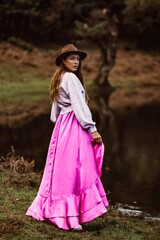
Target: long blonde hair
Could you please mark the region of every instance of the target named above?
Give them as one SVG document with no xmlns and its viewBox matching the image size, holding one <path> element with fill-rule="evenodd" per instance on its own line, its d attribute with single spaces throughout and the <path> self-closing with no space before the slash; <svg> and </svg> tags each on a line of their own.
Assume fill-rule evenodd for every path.
<svg viewBox="0 0 160 240">
<path fill-rule="evenodd" d="M 52 102 L 56 101 L 58 97 L 59 92 L 59 88 L 61 81 L 61 77 L 62 73 L 66 72 L 70 72 L 66 67 L 62 61 L 61 64 L 57 69 L 52 78 L 49 86 L 49 95 Z M 83 75 L 81 69 L 81 61 L 80 61 L 77 71 L 75 73 L 76 76 L 78 77 L 84 87 L 83 79 Z"/>
</svg>

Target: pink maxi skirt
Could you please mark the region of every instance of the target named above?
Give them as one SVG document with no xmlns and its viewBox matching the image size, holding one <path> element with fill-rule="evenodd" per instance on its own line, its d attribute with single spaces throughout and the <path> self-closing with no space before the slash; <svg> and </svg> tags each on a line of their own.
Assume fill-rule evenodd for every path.
<svg viewBox="0 0 160 240">
<path fill-rule="evenodd" d="M 108 201 L 102 184 L 100 179 L 103 159 L 104 149 L 103 144 L 99 145 L 97 144 L 93 146 L 90 133 L 83 129 L 77 120 L 73 112 L 59 115 L 58 119 L 54 128 L 49 146 L 47 158 L 42 179 L 39 190 L 36 197 L 26 213 L 27 216 L 31 216 L 38 220 L 46 220 L 52 223 L 58 227 L 67 230 L 78 227 L 81 223 L 90 221 L 106 212 L 106 206 L 108 206 Z"/>
</svg>

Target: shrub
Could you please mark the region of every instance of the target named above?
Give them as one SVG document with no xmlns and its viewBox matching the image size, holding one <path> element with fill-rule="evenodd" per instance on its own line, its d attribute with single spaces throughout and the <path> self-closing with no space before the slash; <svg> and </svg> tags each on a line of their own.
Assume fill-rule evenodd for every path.
<svg viewBox="0 0 160 240">
<path fill-rule="evenodd" d="M 27 42 L 15 37 L 9 37 L 8 40 L 8 42 L 16 46 L 28 51 L 32 51 L 33 49 L 33 45 L 32 44 Z"/>
<path fill-rule="evenodd" d="M 123 26 L 124 32 L 126 36 L 131 38 L 137 42 L 138 46 L 145 47 L 143 48 L 150 47 L 160 47 L 159 45 L 160 39 L 160 10 L 159 12 L 160 6 L 160 1 L 158 0 L 125 0 L 126 4 L 126 7 L 123 13 L 124 13 Z"/>
</svg>

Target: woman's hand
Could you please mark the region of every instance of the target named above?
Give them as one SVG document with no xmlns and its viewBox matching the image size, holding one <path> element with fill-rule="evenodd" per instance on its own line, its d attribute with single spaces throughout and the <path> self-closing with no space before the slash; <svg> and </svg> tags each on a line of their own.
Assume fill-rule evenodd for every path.
<svg viewBox="0 0 160 240">
<path fill-rule="evenodd" d="M 102 142 L 102 138 L 100 134 L 96 131 L 91 133 L 92 137 L 92 141 L 95 143 L 101 144 Z"/>
</svg>

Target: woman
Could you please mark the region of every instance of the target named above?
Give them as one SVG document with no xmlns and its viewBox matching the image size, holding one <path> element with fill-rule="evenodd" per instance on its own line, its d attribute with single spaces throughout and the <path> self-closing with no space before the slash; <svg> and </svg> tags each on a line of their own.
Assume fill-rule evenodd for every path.
<svg viewBox="0 0 160 240">
<path fill-rule="evenodd" d="M 68 230 L 72 229 L 81 230 L 82 228 L 81 223 L 89 221 L 101 215 L 107 211 L 106 207 L 108 203 L 104 189 L 100 180 L 104 149 L 101 137 L 96 128 L 95 122 L 93 122 L 91 113 L 86 102 L 85 91 L 83 85 L 83 77 L 81 71 L 81 61 L 88 55 L 84 52 L 78 50 L 72 43 L 64 46 L 55 61 L 58 68 L 51 81 L 50 88 L 50 95 L 53 101 L 51 113 L 51 120 L 56 123 L 53 132 L 50 143 L 45 167 L 40 187 L 36 197 L 26 213 L 27 215 L 39 220 L 46 220 L 52 223 L 62 229 Z"/>
</svg>

